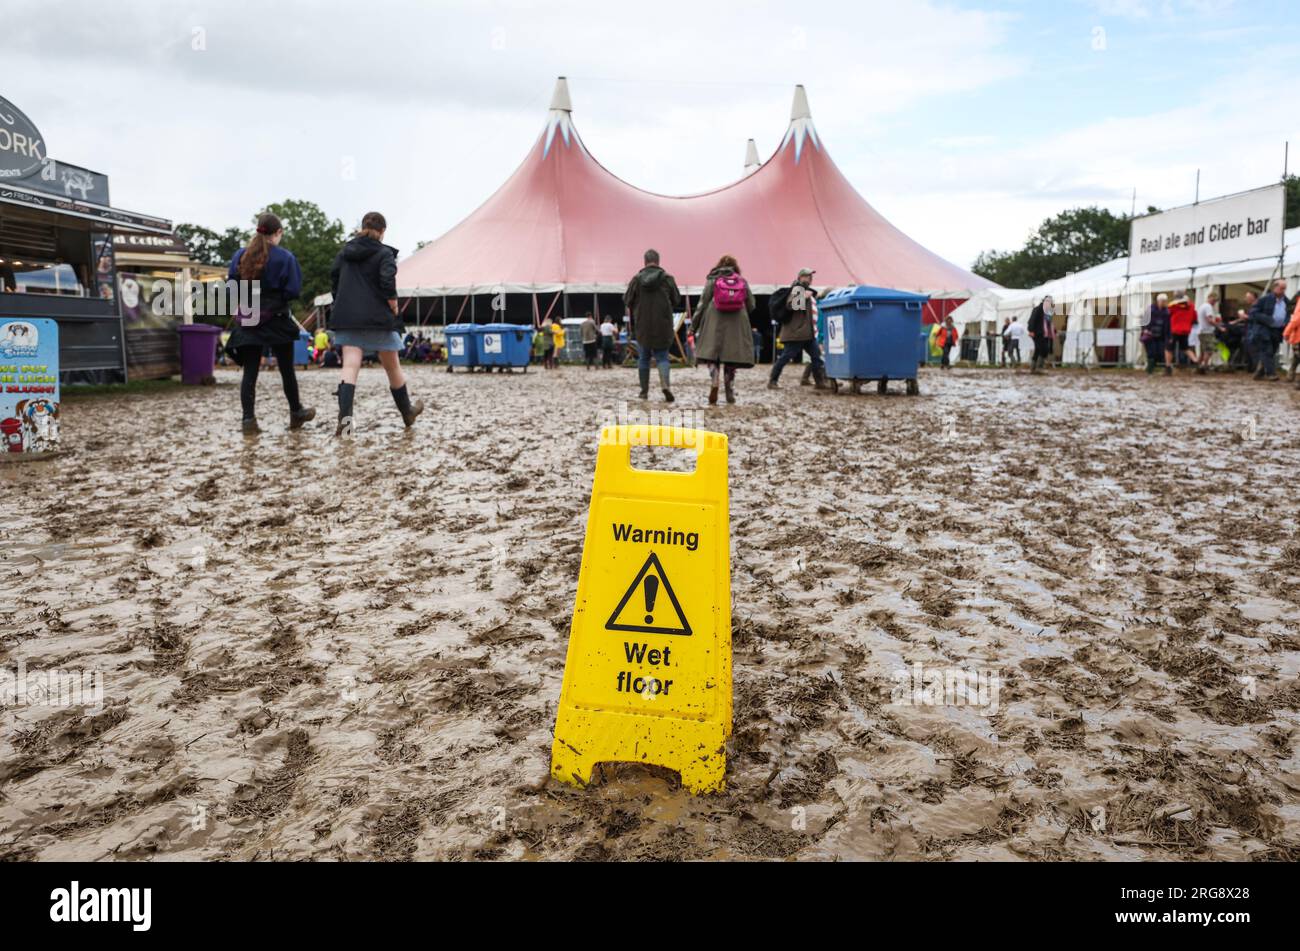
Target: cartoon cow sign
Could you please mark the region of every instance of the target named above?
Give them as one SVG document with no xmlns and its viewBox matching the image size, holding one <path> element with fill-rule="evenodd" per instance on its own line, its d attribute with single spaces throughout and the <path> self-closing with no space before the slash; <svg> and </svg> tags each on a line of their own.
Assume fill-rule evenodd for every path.
<svg viewBox="0 0 1300 951">
<path fill-rule="evenodd" d="M 22 451 L 33 453 L 48 452 L 57 449 L 59 437 L 59 404 L 46 399 L 31 399 L 18 402 L 16 408 L 17 417 L 21 427 Z"/>
</svg>

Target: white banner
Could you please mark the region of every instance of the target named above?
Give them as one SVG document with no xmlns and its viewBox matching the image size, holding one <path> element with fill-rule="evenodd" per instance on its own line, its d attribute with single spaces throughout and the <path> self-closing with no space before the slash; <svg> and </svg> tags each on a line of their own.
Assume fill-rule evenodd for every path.
<svg viewBox="0 0 1300 951">
<path fill-rule="evenodd" d="M 1187 268 L 1199 268 L 1281 255 L 1285 197 L 1283 185 L 1279 184 L 1232 196 L 1207 201 L 1135 219 L 1131 225 L 1129 273 L 1135 275 Z"/>
</svg>

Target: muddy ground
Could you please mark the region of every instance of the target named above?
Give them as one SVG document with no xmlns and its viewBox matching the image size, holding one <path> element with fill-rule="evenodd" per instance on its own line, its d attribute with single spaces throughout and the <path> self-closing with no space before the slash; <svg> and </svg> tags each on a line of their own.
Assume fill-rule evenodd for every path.
<svg viewBox="0 0 1300 951">
<path fill-rule="evenodd" d="M 921 398 L 818 395 L 788 376 L 779 394 L 761 389 L 761 370 L 740 373 L 740 405 L 707 410 L 703 370 L 678 373 L 679 403 L 730 436 L 735 713 L 725 794 L 693 798 L 668 774 L 630 765 L 603 770 L 595 787 L 580 791 L 548 779 L 549 753 L 599 428 L 634 391 L 632 372 L 566 369 L 489 378 L 417 368 L 412 388 L 434 405 L 412 432 L 403 432 L 378 370 L 366 370 L 358 393 L 359 437 L 342 449 L 329 440 L 333 374 L 310 370 L 302 384 L 323 418 L 289 434 L 275 376 L 262 378 L 261 439 L 240 438 L 234 374 L 215 387 L 66 399 L 61 459 L 0 468 L 0 567 L 9 593 L 0 603 L 0 669 L 102 671 L 103 709 L 25 704 L 0 709 L 0 859 L 107 859 L 1283 859 L 1300 859 L 1300 555 L 1295 488 L 1300 465 L 1300 396 L 1282 383 L 1061 372 L 1040 378 L 997 371 L 923 371 Z M 896 678 L 916 666 L 996 674 L 996 705 L 927 703 Z"/>
</svg>

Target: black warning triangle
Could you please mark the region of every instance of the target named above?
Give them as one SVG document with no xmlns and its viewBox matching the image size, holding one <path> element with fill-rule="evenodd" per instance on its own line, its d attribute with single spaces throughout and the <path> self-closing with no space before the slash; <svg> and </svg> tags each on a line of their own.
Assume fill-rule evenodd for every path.
<svg viewBox="0 0 1300 951">
<path fill-rule="evenodd" d="M 614 610 L 606 624 L 604 629 L 615 631 L 689 636 L 693 633 L 664 569 L 656 554 L 651 553 Z M 629 612 L 630 618 L 645 622 L 636 624 L 618 623 L 621 614 L 634 598 L 638 599 L 634 605 L 638 610 Z M 675 613 L 676 625 L 665 625 L 655 621 L 669 613 L 663 609 L 665 597 Z M 655 578 L 657 583 L 644 586 L 647 577 Z M 650 610 L 649 605 L 653 605 L 655 610 Z"/>
</svg>

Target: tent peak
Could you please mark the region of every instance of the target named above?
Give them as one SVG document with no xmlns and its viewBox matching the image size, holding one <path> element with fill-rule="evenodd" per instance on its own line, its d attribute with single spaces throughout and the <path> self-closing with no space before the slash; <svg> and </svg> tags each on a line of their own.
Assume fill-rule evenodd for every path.
<svg viewBox="0 0 1300 951">
<path fill-rule="evenodd" d="M 572 113 L 572 105 L 566 77 L 561 75 L 557 79 L 550 106 L 550 111 L 560 111 L 568 113 Z"/>
<path fill-rule="evenodd" d="M 571 101 L 566 77 L 560 75 L 557 79 L 548 114 L 544 135 L 543 158 L 548 157 L 557 132 L 559 132 L 566 148 L 576 139 L 576 132 L 573 125 Z"/>
<path fill-rule="evenodd" d="M 791 113 L 791 121 L 797 121 L 803 119 L 811 119 L 811 112 L 805 88 L 801 83 L 795 87 Z"/>
<path fill-rule="evenodd" d="M 745 162 L 745 173 L 751 173 L 761 166 L 761 162 L 755 140 L 751 137 L 747 142 Z"/>
<path fill-rule="evenodd" d="M 792 107 L 790 124 L 781 145 L 782 151 L 792 140 L 794 144 L 794 156 L 796 164 L 801 160 L 805 141 L 811 141 L 814 147 L 820 150 L 821 147 L 813 121 L 804 85 L 796 85 Z"/>
</svg>

